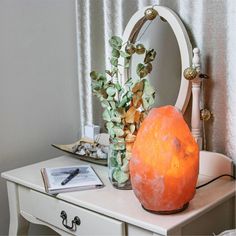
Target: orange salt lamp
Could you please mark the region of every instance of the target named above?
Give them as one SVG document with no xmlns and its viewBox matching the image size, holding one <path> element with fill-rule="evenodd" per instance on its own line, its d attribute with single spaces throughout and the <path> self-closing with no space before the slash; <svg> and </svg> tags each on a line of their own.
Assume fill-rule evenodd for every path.
<svg viewBox="0 0 236 236">
<path fill-rule="evenodd" d="M 182 211 L 187 208 L 189 202 L 194 196 L 198 176 L 199 164 L 199 153 L 198 146 L 193 137 L 181 113 L 173 106 L 166 106 L 152 109 L 143 122 L 138 132 L 132 151 L 132 157 L 130 161 L 130 171 L 132 187 L 135 194 L 141 203 L 144 209 L 161 214 L 170 214 Z"/>
</svg>

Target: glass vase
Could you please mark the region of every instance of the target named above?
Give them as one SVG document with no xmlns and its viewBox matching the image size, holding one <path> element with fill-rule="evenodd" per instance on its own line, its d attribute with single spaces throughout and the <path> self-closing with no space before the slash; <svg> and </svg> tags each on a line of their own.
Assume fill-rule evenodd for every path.
<svg viewBox="0 0 236 236">
<path fill-rule="evenodd" d="M 131 150 L 127 148 L 126 143 L 124 142 L 111 142 L 109 149 L 108 159 L 109 179 L 111 183 L 115 188 L 123 190 L 128 190 L 132 189 L 130 178 L 129 167 L 129 161 L 131 157 Z"/>
</svg>

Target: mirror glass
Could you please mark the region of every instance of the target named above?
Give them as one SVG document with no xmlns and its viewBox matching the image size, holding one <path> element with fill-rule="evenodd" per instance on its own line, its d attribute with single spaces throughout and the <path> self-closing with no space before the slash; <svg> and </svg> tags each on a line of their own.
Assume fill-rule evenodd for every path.
<svg viewBox="0 0 236 236">
<path fill-rule="evenodd" d="M 146 21 L 141 28 L 139 32 L 135 41 L 135 45 L 136 44 L 140 43 L 144 45 L 146 49 L 154 49 L 157 53 L 156 57 L 153 63 L 153 67 L 152 71 L 149 75 L 149 79 L 156 90 L 156 97 L 154 107 L 157 107 L 165 105 L 175 105 L 178 96 L 181 80 L 181 57 L 178 43 L 174 33 L 171 27 L 168 22 L 160 20 L 160 17 L 156 17 L 153 21 Z M 132 58 L 131 68 L 129 73 L 133 79 L 134 78 L 137 77 L 136 71 L 136 67 L 138 63 L 143 63 L 144 55 L 134 54 Z"/>
</svg>

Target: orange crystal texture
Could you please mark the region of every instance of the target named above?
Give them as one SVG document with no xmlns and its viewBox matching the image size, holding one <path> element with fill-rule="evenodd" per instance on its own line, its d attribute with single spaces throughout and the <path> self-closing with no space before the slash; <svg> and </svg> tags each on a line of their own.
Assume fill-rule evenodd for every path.
<svg viewBox="0 0 236 236">
<path fill-rule="evenodd" d="M 194 197 L 199 168 L 199 151 L 198 146 L 193 137 L 181 113 L 174 106 L 166 106 L 159 108 L 153 108 L 143 122 L 138 132 L 137 137 L 132 150 L 132 157 L 130 161 L 130 171 L 132 187 L 135 194 L 145 209 L 159 212 L 166 211 L 174 211 L 180 209 Z"/>
</svg>

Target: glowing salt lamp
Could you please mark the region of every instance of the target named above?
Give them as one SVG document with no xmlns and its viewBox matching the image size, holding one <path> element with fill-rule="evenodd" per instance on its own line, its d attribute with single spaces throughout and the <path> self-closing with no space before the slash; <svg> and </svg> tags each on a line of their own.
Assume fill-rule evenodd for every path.
<svg viewBox="0 0 236 236">
<path fill-rule="evenodd" d="M 130 171 L 132 187 L 135 194 L 145 209 L 154 212 L 161 214 L 172 214 L 186 209 L 190 200 L 194 197 L 198 175 L 199 165 L 199 153 L 198 146 L 193 137 L 181 113 L 173 106 L 166 106 L 152 109 L 143 122 L 138 132 L 132 151 L 132 157 L 130 161 Z"/>
</svg>

